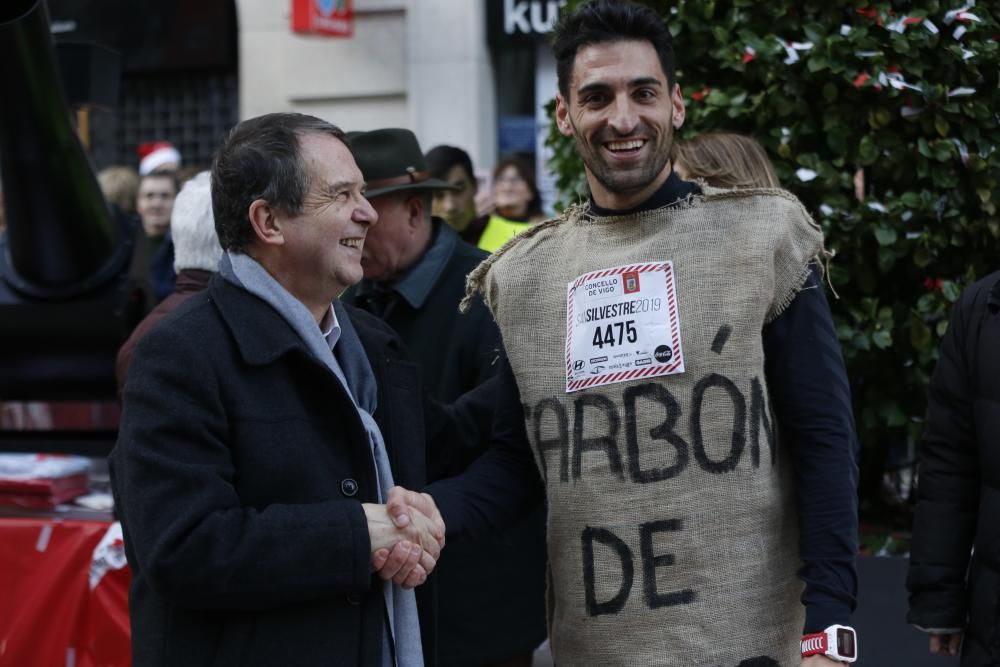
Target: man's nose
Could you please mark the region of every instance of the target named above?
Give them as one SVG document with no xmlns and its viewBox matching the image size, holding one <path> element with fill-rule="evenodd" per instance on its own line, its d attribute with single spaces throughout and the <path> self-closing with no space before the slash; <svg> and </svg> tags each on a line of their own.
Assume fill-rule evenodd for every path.
<svg viewBox="0 0 1000 667">
<path fill-rule="evenodd" d="M 628 135 L 632 133 L 638 124 L 638 117 L 632 101 L 628 95 L 617 96 L 611 106 L 608 124 L 619 135 Z"/>
<path fill-rule="evenodd" d="M 374 225 L 378 220 L 378 214 L 367 198 L 361 197 L 358 205 L 355 209 L 352 219 L 356 222 L 370 225 Z"/>
</svg>

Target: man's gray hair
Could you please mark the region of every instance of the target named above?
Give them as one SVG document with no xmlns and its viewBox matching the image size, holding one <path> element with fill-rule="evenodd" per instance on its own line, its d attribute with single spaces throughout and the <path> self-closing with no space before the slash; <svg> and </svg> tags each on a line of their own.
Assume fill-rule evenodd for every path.
<svg viewBox="0 0 1000 667">
<path fill-rule="evenodd" d="M 186 182 L 175 200 L 171 217 L 171 234 L 174 245 L 174 269 L 178 272 L 187 269 L 198 269 L 215 272 L 223 252 L 218 240 L 212 207 L 210 171 L 202 171 Z"/>
</svg>

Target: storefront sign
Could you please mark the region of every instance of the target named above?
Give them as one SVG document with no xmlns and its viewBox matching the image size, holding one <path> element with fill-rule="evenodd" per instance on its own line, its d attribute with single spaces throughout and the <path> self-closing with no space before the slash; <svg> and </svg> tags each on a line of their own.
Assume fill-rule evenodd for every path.
<svg viewBox="0 0 1000 667">
<path fill-rule="evenodd" d="M 558 18 L 560 9 L 566 4 L 566 0 L 490 0 L 488 18 L 488 34 L 491 42 L 515 41 L 527 38 L 533 39 L 551 32 Z"/>
<path fill-rule="evenodd" d="M 293 32 L 331 36 L 348 37 L 353 35 L 353 17 L 352 0 L 292 0 L 291 25 Z"/>
</svg>

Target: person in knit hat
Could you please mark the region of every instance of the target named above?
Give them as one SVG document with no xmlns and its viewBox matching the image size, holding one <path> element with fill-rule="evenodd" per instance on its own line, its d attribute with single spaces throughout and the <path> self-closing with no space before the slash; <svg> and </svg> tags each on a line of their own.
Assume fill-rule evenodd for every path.
<svg viewBox="0 0 1000 667">
<path fill-rule="evenodd" d="M 151 328 L 190 297 L 207 287 L 209 279 L 216 271 L 222 252 L 215 229 L 210 187 L 210 173 L 204 170 L 187 182 L 175 199 L 170 222 L 174 250 L 175 290 L 143 319 L 119 350 L 116 360 L 116 379 L 120 396 L 123 391 L 134 348 Z"/>
<path fill-rule="evenodd" d="M 423 494 L 397 490 L 389 501 L 391 515 L 439 506 L 450 540 L 504 530 L 517 515 L 545 499 L 548 515 L 548 611 L 551 648 L 556 665 L 823 667 L 857 659 L 855 632 L 847 626 L 856 601 L 855 555 L 858 549 L 856 440 L 847 375 L 820 277 L 825 256 L 822 232 L 793 194 L 774 188 L 720 189 L 679 178 L 670 159 L 674 133 L 685 122 L 685 104 L 675 73 L 671 33 L 664 20 L 648 7 L 619 0 L 593 0 L 562 17 L 553 38 L 558 83 L 555 118 L 559 133 L 572 138 L 585 166 L 591 199 L 519 234 L 469 275 L 467 298 L 482 293 L 501 331 L 506 355 L 501 359 L 492 448 L 461 475 L 429 485 Z"/>
</svg>

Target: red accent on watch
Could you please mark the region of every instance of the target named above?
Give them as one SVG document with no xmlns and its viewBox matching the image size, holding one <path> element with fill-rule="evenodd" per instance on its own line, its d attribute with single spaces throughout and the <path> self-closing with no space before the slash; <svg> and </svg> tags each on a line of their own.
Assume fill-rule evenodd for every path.
<svg viewBox="0 0 1000 667">
<path fill-rule="evenodd" d="M 807 657 L 814 655 L 826 655 L 828 644 L 828 639 L 825 632 L 809 634 L 803 636 L 801 642 L 801 657 Z"/>
<path fill-rule="evenodd" d="M 857 661 L 857 639 L 854 629 L 846 626 L 838 625 L 832 625 L 822 632 L 804 635 L 801 642 L 801 656 L 805 658 L 815 655 L 822 655 L 836 661 L 851 663 Z"/>
</svg>

